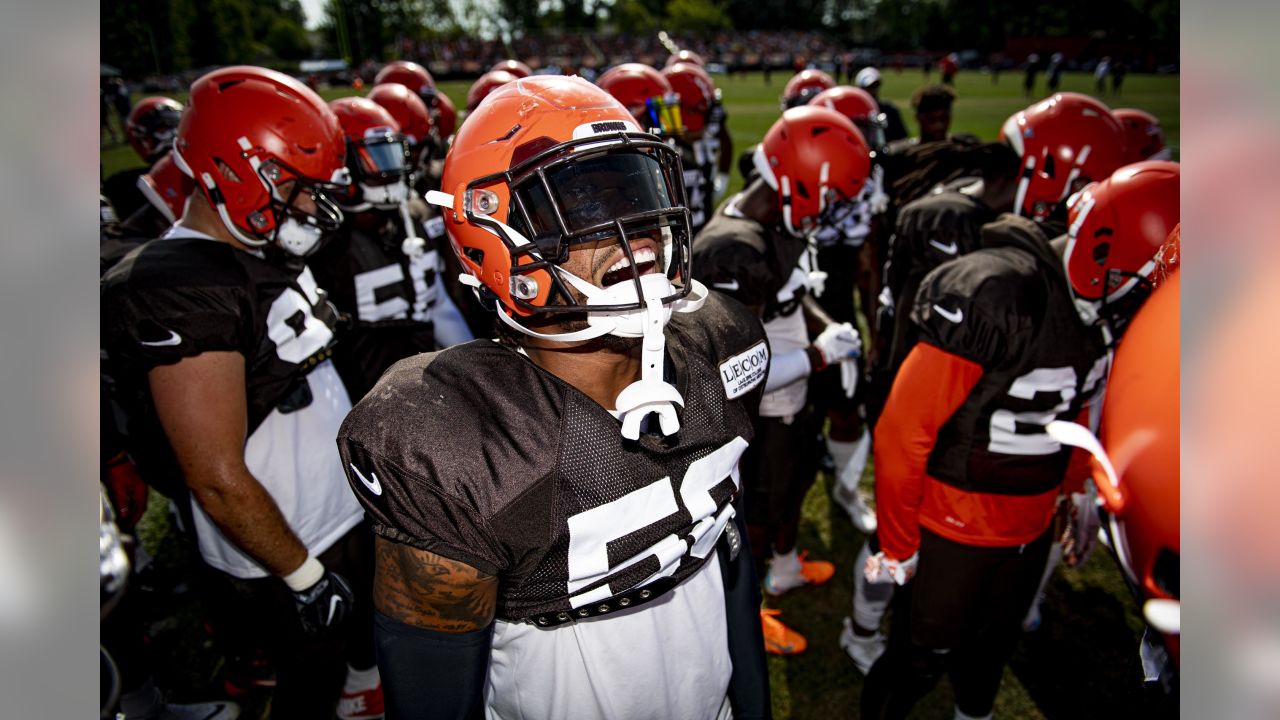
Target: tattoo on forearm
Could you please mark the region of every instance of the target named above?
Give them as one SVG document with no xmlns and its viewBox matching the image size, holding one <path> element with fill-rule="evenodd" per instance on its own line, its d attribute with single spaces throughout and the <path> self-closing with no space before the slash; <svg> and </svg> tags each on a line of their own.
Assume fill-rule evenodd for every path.
<svg viewBox="0 0 1280 720">
<path fill-rule="evenodd" d="M 379 537 L 376 541 L 376 561 L 374 591 L 374 603 L 379 612 L 410 625 L 449 632 L 466 632 L 486 627 L 495 618 L 497 578 L 483 573 L 468 565 Z"/>
</svg>

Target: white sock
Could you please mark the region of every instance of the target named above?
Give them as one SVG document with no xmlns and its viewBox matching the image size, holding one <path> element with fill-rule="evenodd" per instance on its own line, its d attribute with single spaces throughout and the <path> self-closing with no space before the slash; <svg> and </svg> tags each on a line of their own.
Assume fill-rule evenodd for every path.
<svg viewBox="0 0 1280 720">
<path fill-rule="evenodd" d="M 870 554 L 870 542 L 864 542 L 855 561 L 854 568 L 853 619 L 862 628 L 879 628 L 892 598 L 894 586 L 892 583 L 871 583 L 866 580 L 863 569 Z"/>
<path fill-rule="evenodd" d="M 368 669 L 359 670 L 348 664 L 348 669 L 344 689 L 351 691 L 356 691 L 369 690 L 377 687 L 380 682 L 380 675 L 376 664 Z"/>
<path fill-rule="evenodd" d="M 794 548 L 786 554 L 778 554 L 777 549 L 773 550 L 773 558 L 771 568 L 773 572 L 777 574 L 796 575 L 800 573 L 802 568 L 796 549 Z"/>
<path fill-rule="evenodd" d="M 826 442 L 827 450 L 831 454 L 837 471 L 844 467 L 849 461 L 855 450 L 857 443 L 853 441 L 840 441 L 827 438 Z"/>
</svg>

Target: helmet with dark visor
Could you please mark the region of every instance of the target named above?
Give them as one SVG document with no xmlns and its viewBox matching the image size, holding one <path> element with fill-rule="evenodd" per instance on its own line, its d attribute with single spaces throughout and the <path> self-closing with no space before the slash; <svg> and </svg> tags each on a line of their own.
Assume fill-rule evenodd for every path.
<svg viewBox="0 0 1280 720">
<path fill-rule="evenodd" d="M 560 274 L 559 264 L 567 260 L 571 245 L 615 239 L 632 268 L 638 269 L 631 244 L 638 238 L 652 237 L 661 243 L 661 268 L 676 290 L 661 301 L 667 305 L 689 294 L 691 226 L 679 155 L 674 149 L 648 133 L 618 132 L 581 138 L 539 149 L 537 139 L 526 144 L 534 153 L 505 171 L 469 182 L 464 208 L 471 223 L 490 229 L 502 239 L 512 256 L 510 274 L 513 300 L 521 309 L 533 313 L 582 312 L 587 310 Z M 511 189 L 506 225 L 489 216 L 488 212 L 497 207 L 497 197 L 485 188 L 504 183 Z M 539 294 L 535 280 L 527 275 L 545 269 L 553 284 L 544 306 L 528 302 Z M 592 313 L 635 310 L 642 304 L 590 305 Z M 635 283 L 637 299 L 644 296 L 639 275 L 634 271 L 626 282 Z M 512 237 L 510 229 L 524 237 Z"/>
</svg>

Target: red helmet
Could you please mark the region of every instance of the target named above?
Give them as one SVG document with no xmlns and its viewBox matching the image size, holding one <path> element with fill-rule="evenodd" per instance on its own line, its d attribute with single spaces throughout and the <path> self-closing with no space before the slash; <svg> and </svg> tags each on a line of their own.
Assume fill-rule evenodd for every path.
<svg viewBox="0 0 1280 720">
<path fill-rule="evenodd" d="M 353 187 L 347 199 L 356 201 L 360 196 L 377 207 L 397 207 L 408 195 L 406 180 L 409 173 L 407 148 L 398 124 L 388 110 L 369 99 L 358 97 L 344 97 L 330 101 L 330 108 L 337 116 L 345 137 L 347 146 L 347 164 L 357 185 Z"/>
<path fill-rule="evenodd" d="M 512 59 L 508 59 L 495 64 L 490 71 L 502 70 L 510 73 L 518 78 L 530 77 L 533 73 L 532 69 L 526 64 L 520 61 Z"/>
<path fill-rule="evenodd" d="M 439 138 L 446 139 L 452 135 L 456 128 L 457 114 L 454 104 L 447 94 L 442 91 L 438 91 L 436 97 L 438 114 L 435 128 Z"/>
<path fill-rule="evenodd" d="M 343 215 L 329 195 L 345 192 L 350 177 L 345 168 L 345 142 L 337 119 L 321 98 L 303 84 L 282 73 L 260 67 L 234 66 L 214 70 L 192 83 L 188 105 L 179 126 L 174 151 L 175 159 L 196 181 L 229 230 L 239 241 L 254 247 L 274 242 L 290 253 L 303 254 L 315 249 L 323 232 L 338 229 Z M 307 193 L 317 209 L 310 214 L 294 204 Z M 292 184 L 287 196 L 279 191 L 285 184 Z"/>
<path fill-rule="evenodd" d="M 519 79 L 517 76 L 505 70 L 493 70 L 479 77 L 473 84 L 468 92 L 467 99 L 467 111 L 472 113 L 482 100 L 500 86 Z"/>
<path fill-rule="evenodd" d="M 786 110 L 765 135 L 755 152 L 754 164 L 762 179 L 777 192 L 785 228 L 795 236 L 804 236 L 817 228 L 825 213 L 833 212 L 838 205 L 856 199 L 869 174 L 871 166 L 869 149 L 861 134 L 847 117 L 829 108 L 806 106 Z"/>
<path fill-rule="evenodd" d="M 834 87 L 820 92 L 809 100 L 808 104 L 830 108 L 849 118 L 860 131 L 870 148 L 877 150 L 885 145 L 884 131 L 886 124 L 885 116 L 874 97 L 864 90 L 847 85 Z"/>
<path fill-rule="evenodd" d="M 183 216 L 187 199 L 195 188 L 195 184 L 191 177 L 182 171 L 174 160 L 171 151 L 163 155 L 149 170 L 138 178 L 138 188 L 152 205 L 164 215 L 171 223 Z"/>
<path fill-rule="evenodd" d="M 183 109 L 183 105 L 167 97 L 154 96 L 145 98 L 137 103 L 130 112 L 126 122 L 125 131 L 130 144 L 138 155 L 145 161 L 153 163 L 172 148 L 175 132 L 180 122 Z"/>
<path fill-rule="evenodd" d="M 715 101 L 715 85 L 710 76 L 700 65 L 687 62 L 676 62 L 668 66 L 661 72 L 679 98 L 682 125 L 691 133 L 701 133 L 705 128 L 708 116 Z"/>
<path fill-rule="evenodd" d="M 1165 136 L 1157 118 L 1151 114 L 1139 109 L 1121 108 L 1113 111 L 1113 115 L 1122 123 L 1126 134 L 1126 141 L 1131 162 L 1146 160 L 1171 160 L 1171 153 L 1166 144 Z"/>
<path fill-rule="evenodd" d="M 815 69 L 807 69 L 798 73 L 789 80 L 784 88 L 782 99 L 782 107 L 785 109 L 804 105 L 815 95 L 825 90 L 835 87 L 836 83 L 832 77 L 823 71 Z"/>
<path fill-rule="evenodd" d="M 1002 128 L 999 139 L 1010 144 L 1023 162 L 1023 174 L 1015 202 L 1015 213 L 1041 221 L 1062 201 L 1089 182 L 1104 179 L 1126 162 L 1124 130 L 1105 104 L 1095 99 L 1078 93 L 1062 92 L 1038 102 L 1008 118 Z"/>
<path fill-rule="evenodd" d="M 411 169 L 429 162 L 434 143 L 430 141 L 433 127 L 431 117 L 427 107 L 422 100 L 409 89 L 397 83 L 376 85 L 368 94 L 367 98 L 387 110 L 398 126 L 408 145 Z"/>
<path fill-rule="evenodd" d="M 1180 525 L 1179 398 L 1180 273 L 1175 273 L 1150 298 L 1139 311 L 1118 348 L 1108 382 L 1100 429 L 1100 438 L 1113 467 L 1118 486 L 1107 492 L 1111 483 L 1098 462 L 1094 464 L 1095 481 L 1112 519 L 1112 534 L 1118 559 L 1145 599 L 1179 600 Z M 1165 636 L 1174 661 L 1178 661 L 1178 638 Z"/>
<path fill-rule="evenodd" d="M 499 86 L 461 125 L 445 160 L 441 184 L 444 193 L 428 193 L 428 200 L 438 205 L 451 203 L 443 213 L 451 243 L 466 272 L 498 303 L 505 316 L 521 316 L 560 311 L 583 311 L 570 286 L 580 287 L 560 269 L 573 244 L 617 237 L 632 265 L 645 266 L 631 248 L 636 234 L 655 233 L 663 237 L 662 257 L 669 279 L 689 278 L 688 252 L 691 235 L 677 153 L 668 145 L 643 132 L 620 102 L 579 77 L 540 75 Z M 688 283 L 662 299 L 669 304 L 688 294 Z M 601 305 L 600 310 L 636 310 L 635 304 Z"/>
<path fill-rule="evenodd" d="M 1064 260 L 1071 289 L 1086 320 L 1093 320 L 1092 313 L 1121 299 L 1140 284 L 1148 291 L 1156 273 L 1161 251 L 1179 219 L 1179 164 L 1167 161 L 1148 161 L 1125 166 L 1101 182 L 1092 183 L 1072 198 L 1069 210 L 1068 242 Z M 1130 302 L 1124 317 L 1109 319 L 1122 325 L 1146 296 L 1145 290 Z"/>
<path fill-rule="evenodd" d="M 670 83 L 658 70 L 640 63 L 625 63 L 612 68 L 599 77 L 595 83 L 610 94 L 625 106 L 645 131 L 656 130 L 664 136 L 675 136 L 681 132 L 683 127 L 678 111 L 679 104 Z"/>
<path fill-rule="evenodd" d="M 704 58 L 695 52 L 686 49 L 682 49 L 669 56 L 665 64 L 665 68 L 681 62 L 691 63 L 705 69 L 706 63 Z"/>
<path fill-rule="evenodd" d="M 415 62 L 399 60 L 388 63 L 375 75 L 374 86 L 390 83 L 397 83 L 403 85 L 421 97 L 427 102 L 429 97 L 436 93 L 436 84 L 430 72 L 423 66 Z"/>
</svg>

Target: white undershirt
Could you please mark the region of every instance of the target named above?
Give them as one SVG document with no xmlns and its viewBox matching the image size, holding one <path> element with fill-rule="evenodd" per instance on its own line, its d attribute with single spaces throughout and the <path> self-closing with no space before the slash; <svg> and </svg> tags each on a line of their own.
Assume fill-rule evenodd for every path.
<svg viewBox="0 0 1280 720">
<path fill-rule="evenodd" d="M 488 720 L 542 720 L 589 717 L 595 720 L 723 720 L 729 714 L 726 696 L 733 667 L 728 652 L 723 583 L 719 563 L 713 554 L 696 573 L 659 599 L 638 608 L 543 629 L 526 623 L 496 622 L 485 691 Z"/>
</svg>

